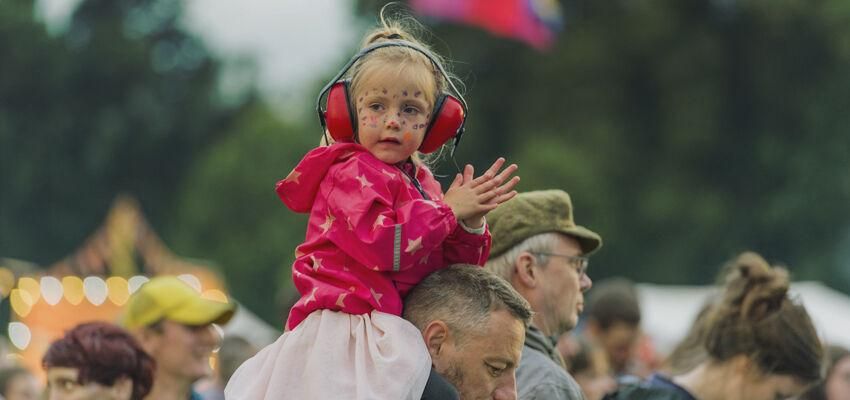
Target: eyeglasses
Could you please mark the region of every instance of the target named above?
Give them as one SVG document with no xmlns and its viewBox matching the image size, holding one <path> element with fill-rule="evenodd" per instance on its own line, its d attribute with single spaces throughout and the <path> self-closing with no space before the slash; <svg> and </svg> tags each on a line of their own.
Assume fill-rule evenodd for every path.
<svg viewBox="0 0 850 400">
<path fill-rule="evenodd" d="M 567 259 L 568 264 L 574 267 L 579 277 L 586 275 L 589 262 L 589 260 L 587 257 L 579 256 L 573 256 L 561 254 L 544 252 L 533 252 L 533 254 L 539 255 L 543 255 L 555 257 L 561 257 Z"/>
</svg>

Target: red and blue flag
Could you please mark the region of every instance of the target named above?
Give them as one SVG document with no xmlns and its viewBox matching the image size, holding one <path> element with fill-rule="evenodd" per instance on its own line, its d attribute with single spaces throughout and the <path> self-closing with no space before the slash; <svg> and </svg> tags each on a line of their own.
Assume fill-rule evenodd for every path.
<svg viewBox="0 0 850 400">
<path fill-rule="evenodd" d="M 410 4 L 413 10 L 420 15 L 477 26 L 499 36 L 513 38 L 524 42 L 538 49 L 545 49 L 551 46 L 554 41 L 555 33 L 563 28 L 563 18 L 560 5 L 557 0 L 411 0 Z"/>
</svg>

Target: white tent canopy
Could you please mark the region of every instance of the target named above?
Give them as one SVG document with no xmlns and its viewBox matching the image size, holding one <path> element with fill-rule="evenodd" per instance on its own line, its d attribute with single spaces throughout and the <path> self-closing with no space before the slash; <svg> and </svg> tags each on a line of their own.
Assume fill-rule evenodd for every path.
<svg viewBox="0 0 850 400">
<path fill-rule="evenodd" d="M 641 305 L 643 330 L 651 337 L 656 348 L 662 354 L 667 354 L 685 335 L 702 307 L 717 289 L 713 286 L 673 286 L 649 284 L 637 284 Z M 840 345 L 850 349 L 850 297 L 819 282 L 796 282 L 791 285 L 791 296 L 799 299 L 806 307 L 824 343 Z"/>
<path fill-rule="evenodd" d="M 276 341 L 281 332 L 277 330 L 265 322 L 245 307 L 240 304 L 230 322 L 223 327 L 224 335 L 229 336 L 238 336 L 242 337 L 258 348 L 262 348 Z"/>
</svg>

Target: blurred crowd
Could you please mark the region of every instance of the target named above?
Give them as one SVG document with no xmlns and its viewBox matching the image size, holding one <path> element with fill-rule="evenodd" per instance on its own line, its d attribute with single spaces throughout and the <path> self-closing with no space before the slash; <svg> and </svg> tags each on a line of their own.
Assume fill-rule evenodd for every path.
<svg viewBox="0 0 850 400">
<path fill-rule="evenodd" d="M 685 339 L 669 354 L 659 354 L 641 329 L 640 298 L 634 284 L 625 278 L 613 278 L 594 283 L 590 278 L 588 256 L 601 246 L 601 237 L 574 222 L 570 197 L 562 191 L 526 192 L 488 217 L 494 240 L 494 255 L 483 269 L 460 266 L 443 269 L 423 280 L 405 300 L 405 318 L 421 329 L 426 344 L 440 343 L 432 354 L 432 381 L 440 381 L 439 391 L 430 385 L 423 398 L 500 399 L 761 399 L 850 400 L 850 351 L 820 342 L 804 307 L 787 295 L 789 276 L 784 268 L 772 266 L 756 253 L 743 253 L 718 270 L 720 292 L 701 310 Z M 113 399 L 117 400 L 224 399 L 225 387 L 239 365 L 259 352 L 259 346 L 239 336 L 223 336 L 217 326 L 226 324 L 237 311 L 233 304 L 209 300 L 175 276 L 162 276 L 151 279 L 133 294 L 119 323 L 92 322 L 79 325 L 51 344 L 42 361 L 47 383 L 5 356 L 0 371 L 0 393 L 5 400 Z M 473 337 L 446 344 L 451 331 Z M 480 308 L 473 307 L 482 296 L 493 299 Z M 490 368 L 485 374 L 479 371 L 482 362 Z M 273 396 L 287 399 L 285 391 Z M 295 372 L 303 367 L 288 365 Z"/>
</svg>

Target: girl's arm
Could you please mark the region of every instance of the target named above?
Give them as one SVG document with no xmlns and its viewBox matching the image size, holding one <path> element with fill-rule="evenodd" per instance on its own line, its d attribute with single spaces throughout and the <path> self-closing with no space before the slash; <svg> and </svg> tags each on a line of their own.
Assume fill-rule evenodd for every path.
<svg viewBox="0 0 850 400">
<path fill-rule="evenodd" d="M 414 267 L 446 239 L 457 227 L 457 221 L 450 207 L 443 203 L 419 199 L 410 201 L 398 208 L 394 207 L 397 189 L 401 184 L 390 179 L 403 179 L 399 176 L 390 177 L 374 167 L 354 159 L 332 173 L 333 188 L 328 193 L 328 212 L 323 227 L 323 234 L 349 256 L 368 268 L 384 271 L 400 271 Z"/>
<path fill-rule="evenodd" d="M 470 230 L 459 223 L 453 232 L 448 236 L 444 242 L 444 265 L 463 264 L 484 265 L 489 257 L 491 242 L 491 235 L 485 224 L 481 233 L 470 232 Z"/>
</svg>

